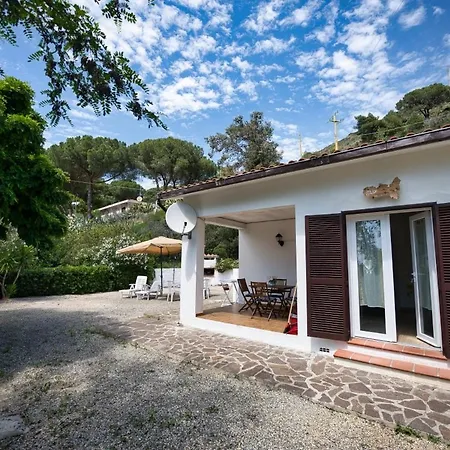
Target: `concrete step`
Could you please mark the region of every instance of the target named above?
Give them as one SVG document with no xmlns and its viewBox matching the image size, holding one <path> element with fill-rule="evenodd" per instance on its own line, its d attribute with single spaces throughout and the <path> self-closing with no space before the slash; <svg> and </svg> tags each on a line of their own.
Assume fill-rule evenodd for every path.
<svg viewBox="0 0 450 450">
<path fill-rule="evenodd" d="M 383 356 L 369 352 L 364 353 L 350 349 L 339 349 L 334 354 L 334 358 L 344 361 L 356 362 L 361 364 L 394 370 L 411 374 L 430 377 L 444 381 L 450 381 L 450 367 L 446 361 L 436 360 L 436 365 L 431 365 L 432 358 L 428 358 L 428 362 L 420 363 L 414 357 L 406 359 L 400 355 L 396 355 L 392 353 L 385 352 Z"/>
<path fill-rule="evenodd" d="M 367 348 L 383 350 L 387 352 L 399 353 L 408 355 L 419 356 L 425 358 L 447 361 L 447 358 L 443 354 L 441 350 L 405 345 L 398 343 L 393 343 L 361 338 L 353 338 L 347 342 L 348 344 Z"/>
</svg>

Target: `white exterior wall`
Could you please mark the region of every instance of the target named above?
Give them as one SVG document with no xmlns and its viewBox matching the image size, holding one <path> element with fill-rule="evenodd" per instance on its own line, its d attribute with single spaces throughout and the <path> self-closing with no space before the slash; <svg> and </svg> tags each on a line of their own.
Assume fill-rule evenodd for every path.
<svg viewBox="0 0 450 450">
<path fill-rule="evenodd" d="M 298 286 L 298 294 L 299 336 L 293 336 L 253 329 L 201 319 L 192 319 L 189 325 L 273 344 L 287 346 L 308 351 L 317 351 L 319 347 L 328 347 L 331 351 L 339 347 L 345 347 L 347 343 L 311 338 L 306 335 L 306 264 L 305 241 L 305 215 L 339 213 L 343 211 L 358 210 L 434 202 L 442 203 L 450 202 L 450 146 L 447 141 L 429 145 L 312 169 L 252 182 L 225 187 L 186 196 L 184 201 L 192 205 L 200 216 L 222 216 L 228 213 L 295 205 L 296 271 L 296 279 Z M 397 175 L 401 180 L 400 199 L 368 199 L 363 194 L 364 187 L 381 183 L 390 183 Z M 245 251 L 240 262 L 241 275 L 251 279 L 253 274 L 250 264 L 255 264 L 266 273 L 266 268 L 259 265 L 258 258 L 250 259 L 252 252 Z M 246 230 L 240 232 L 243 237 L 240 242 L 245 248 L 252 238 L 247 237 L 252 229 L 258 230 L 258 225 L 249 225 Z M 266 254 L 265 244 L 261 243 L 258 247 Z M 271 230 L 270 241 L 275 241 L 275 233 Z"/>
<path fill-rule="evenodd" d="M 295 220 L 286 220 L 249 224 L 246 229 L 239 231 L 239 260 L 240 276 L 244 278 L 248 281 L 268 281 L 269 277 L 276 276 L 279 278 L 287 278 L 289 284 L 295 284 L 297 279 L 296 268 Z M 279 232 L 283 237 L 284 245 L 280 247 L 275 237 Z"/>
</svg>

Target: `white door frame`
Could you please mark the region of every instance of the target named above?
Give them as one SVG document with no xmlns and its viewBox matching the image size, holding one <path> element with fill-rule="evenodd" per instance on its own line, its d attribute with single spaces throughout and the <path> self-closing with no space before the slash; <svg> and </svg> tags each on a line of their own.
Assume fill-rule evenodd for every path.
<svg viewBox="0 0 450 450">
<path fill-rule="evenodd" d="M 350 320 L 351 336 L 394 342 L 397 341 L 394 283 L 390 227 L 389 212 L 379 213 L 362 214 L 347 216 L 347 235 L 348 257 Z M 364 220 L 379 220 L 381 224 L 382 254 L 384 298 L 385 308 L 385 325 L 386 329 L 384 334 L 365 331 L 361 330 L 357 257 L 356 228 L 356 223 Z"/>
<path fill-rule="evenodd" d="M 411 246 L 413 267 L 414 285 L 414 291 L 416 314 L 416 318 L 417 338 L 436 347 L 442 347 L 442 336 L 440 318 L 440 307 L 436 260 L 435 249 L 435 244 L 431 212 L 427 210 L 410 217 Z M 413 222 L 420 219 L 425 219 L 428 260 L 430 280 L 431 301 L 434 338 L 422 333 L 422 320 L 420 309 L 419 293 L 417 279 L 417 263 L 415 255 L 416 251 L 416 243 L 414 237 Z"/>
</svg>

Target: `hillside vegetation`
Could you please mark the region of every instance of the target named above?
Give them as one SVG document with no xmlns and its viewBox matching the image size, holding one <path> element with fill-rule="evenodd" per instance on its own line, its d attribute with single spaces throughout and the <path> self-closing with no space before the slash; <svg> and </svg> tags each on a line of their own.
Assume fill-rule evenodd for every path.
<svg viewBox="0 0 450 450">
<path fill-rule="evenodd" d="M 373 143 L 380 140 L 386 140 L 392 137 L 402 137 L 410 133 L 417 133 L 429 129 L 435 129 L 450 123 L 450 87 L 442 84 L 433 84 L 407 93 L 396 105 L 395 109 L 388 112 L 385 116 L 381 118 L 370 113 L 366 116 L 362 115 L 356 116 L 356 131 L 351 133 L 339 141 L 339 149 L 355 147 L 364 143 Z M 319 151 L 334 151 L 334 142 Z"/>
</svg>

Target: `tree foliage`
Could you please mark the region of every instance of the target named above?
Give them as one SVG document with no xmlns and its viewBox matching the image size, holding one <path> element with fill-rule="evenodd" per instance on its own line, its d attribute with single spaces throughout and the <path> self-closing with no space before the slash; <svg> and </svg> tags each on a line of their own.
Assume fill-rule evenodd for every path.
<svg viewBox="0 0 450 450">
<path fill-rule="evenodd" d="M 176 187 L 178 185 L 189 184 L 198 181 L 205 180 L 215 175 L 217 169 L 214 162 L 204 156 L 202 149 L 190 142 L 170 137 L 160 139 L 146 140 L 132 146 L 133 153 L 138 154 L 143 175 L 147 176 L 153 180 L 158 188 Z"/>
<path fill-rule="evenodd" d="M 278 144 L 273 141 L 273 128 L 270 122 L 264 121 L 263 112 L 252 112 L 249 121 L 244 120 L 243 116 L 237 116 L 229 127 L 225 131 L 206 138 L 206 141 L 212 149 L 212 154 L 216 153 L 220 153 L 219 165 L 230 168 L 235 172 L 242 170 L 250 170 L 255 168 L 266 167 L 280 162 L 282 154 L 277 150 Z"/>
<path fill-rule="evenodd" d="M 62 208 L 70 199 L 63 185 L 67 180 L 62 171 L 55 168 L 43 150 L 45 122 L 33 109 L 33 92 L 29 85 L 15 78 L 8 77 L 0 81 L 0 216 L 3 220 L 0 224 L 0 239 L 4 239 L 9 225 L 17 229 L 19 237 L 29 244 L 37 246 L 45 246 L 51 242 L 52 237 L 62 235 L 66 229 L 66 217 Z"/>
<path fill-rule="evenodd" d="M 15 229 L 9 228 L 5 239 L 0 240 L 0 298 L 7 299 L 15 293 L 16 283 L 23 269 L 24 269 L 32 265 L 35 260 L 35 250 L 32 246 L 26 245 L 20 237 Z M 9 280 L 11 274 L 12 280 Z"/>
<path fill-rule="evenodd" d="M 440 83 L 437 83 L 418 89 L 412 91 L 406 94 L 396 105 L 397 110 L 402 113 L 420 112 L 423 115 L 424 119 L 429 119 L 431 109 L 450 101 L 450 86 L 447 86 Z"/>
<path fill-rule="evenodd" d="M 382 125 L 382 121 L 376 116 L 371 113 L 370 112 L 367 116 L 361 115 L 355 117 L 356 123 L 357 134 L 363 137 L 364 142 L 374 142 L 377 138 L 377 133 L 379 129 L 380 129 Z"/>
<path fill-rule="evenodd" d="M 93 189 L 93 209 L 95 209 L 118 202 L 129 199 L 136 199 L 140 194 L 144 195 L 145 191 L 140 184 L 133 180 L 125 179 L 119 179 L 108 183 L 101 181 L 95 183 Z M 87 192 L 86 185 L 82 184 L 78 184 L 79 187 L 84 188 L 83 197 L 87 197 Z M 73 183 L 75 186 L 77 183 Z"/>
<path fill-rule="evenodd" d="M 100 180 L 109 181 L 115 178 L 128 176 L 134 169 L 134 159 L 125 143 L 114 139 L 100 137 L 94 138 L 91 136 L 83 136 L 81 137 L 69 138 L 65 142 L 51 146 L 48 150 L 48 154 L 56 166 L 62 169 L 68 173 L 71 181 L 76 185 L 79 184 L 86 186 L 87 194 L 87 209 L 88 217 L 92 218 L 94 184 Z"/>
<path fill-rule="evenodd" d="M 210 254 L 216 254 L 221 258 L 225 258 L 238 259 L 238 247 L 239 237 L 238 230 L 209 224 L 207 224 L 205 230 L 205 253 Z"/>
<path fill-rule="evenodd" d="M 61 118 L 68 118 L 69 104 L 64 98 L 65 91 L 70 88 L 78 99 L 78 106 L 84 107 L 91 106 L 97 114 L 109 114 L 113 108 L 122 109 L 122 105 L 139 120 L 146 120 L 148 124 L 165 127 L 157 114 L 150 109 L 152 104 L 149 100 L 142 101 L 139 92 L 148 94 L 149 90 L 145 83 L 131 67 L 122 52 L 112 52 L 107 49 L 105 34 L 101 30 L 99 24 L 89 13 L 88 9 L 69 0 L 3 0 L 0 4 L 0 39 L 17 46 L 16 28 L 34 43 L 33 35 L 37 34 L 39 38 L 37 49 L 29 58 L 30 61 L 42 61 L 45 67 L 44 72 L 48 79 L 48 88 L 43 92 L 48 97 L 42 104 L 50 106 L 49 118 L 52 125 L 56 125 Z M 103 16 L 114 21 L 118 27 L 124 21 L 135 23 L 136 18 L 131 9 L 129 0 L 93 0 L 93 3 L 101 4 Z M 154 2 L 148 0 L 149 6 Z"/>
</svg>

